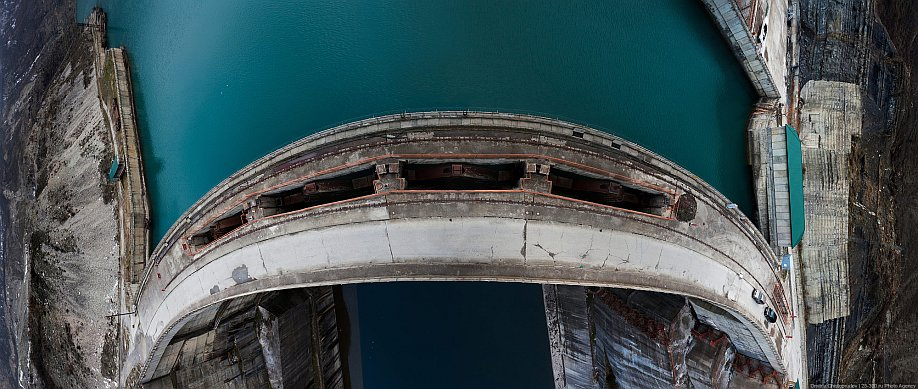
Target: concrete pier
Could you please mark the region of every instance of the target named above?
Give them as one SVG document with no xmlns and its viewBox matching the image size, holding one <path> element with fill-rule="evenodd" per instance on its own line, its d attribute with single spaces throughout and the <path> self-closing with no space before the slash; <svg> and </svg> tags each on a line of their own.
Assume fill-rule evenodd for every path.
<svg viewBox="0 0 918 389">
<path fill-rule="evenodd" d="M 859 87 L 855 84 L 827 81 L 809 81 L 801 90 L 800 135 L 803 153 L 806 216 L 808 228 L 803 238 L 801 251 L 807 320 L 812 324 L 849 315 L 848 245 L 849 225 L 849 182 L 848 159 L 851 150 L 852 138 L 860 135 L 863 111 L 861 104 Z"/>
<path fill-rule="evenodd" d="M 149 225 L 150 215 L 143 169 L 143 163 L 140 150 L 140 144 L 136 122 L 132 85 L 125 50 L 121 48 L 109 49 L 113 65 L 117 95 L 116 101 L 119 127 L 120 131 L 116 131 L 118 143 L 121 149 L 119 163 L 124 164 L 124 173 L 120 181 L 122 198 L 121 216 L 123 228 L 122 245 L 125 251 L 126 263 L 128 267 L 126 273 L 132 285 L 139 283 L 143 273 L 149 250 L 150 234 Z"/>
<path fill-rule="evenodd" d="M 125 48 L 106 48 L 106 15 L 101 9 L 97 8 L 90 15 L 88 23 L 92 29 L 97 73 L 97 79 L 100 84 L 100 101 L 107 115 L 112 138 L 114 161 L 119 201 L 120 241 L 124 289 L 125 305 L 130 306 L 144 271 L 149 252 L 150 242 L 150 232 L 149 227 L 150 211 L 134 103 L 133 88 L 127 54 Z"/>
<path fill-rule="evenodd" d="M 747 130 L 749 161 L 752 173 L 754 187 L 756 191 L 756 217 L 759 229 L 769 240 L 776 253 L 780 251 L 777 241 L 778 232 L 774 214 L 774 186 L 772 170 L 773 150 L 771 142 L 771 134 L 774 129 L 781 127 L 782 119 L 775 105 L 759 103 L 755 106 L 749 121 Z M 784 232 L 789 235 L 789 231 Z"/>
<path fill-rule="evenodd" d="M 134 103 L 133 88 L 126 54 L 123 48 L 107 49 L 107 16 L 100 8 L 94 8 L 86 23 L 91 32 L 97 81 L 99 85 L 99 100 L 111 133 L 114 161 L 101 161 L 113 165 L 114 177 L 117 181 L 117 207 L 119 227 L 120 271 L 117 294 L 119 311 L 125 313 L 132 310 L 149 254 L 150 240 L 149 220 L 150 214 Z M 128 340 L 122 337 L 123 331 L 117 331 L 118 371 L 120 375 L 125 352 L 130 346 Z M 124 314 L 117 314 L 118 327 L 125 328 Z M 120 376 L 118 381 L 123 382 L 126 377 Z"/>
<path fill-rule="evenodd" d="M 803 225 L 793 225 L 792 219 L 796 216 L 798 223 L 804 211 L 798 208 L 792 212 L 792 204 L 799 205 L 801 201 L 800 195 L 801 191 L 799 177 L 802 173 L 799 158 L 793 159 L 790 154 L 800 157 L 799 141 L 789 145 L 788 136 L 797 139 L 796 130 L 782 124 L 775 108 L 769 109 L 756 108 L 750 120 L 748 135 L 750 142 L 751 165 L 756 189 L 757 215 L 760 230 L 768 237 L 776 253 L 783 254 L 787 248 L 794 247 L 798 243 Z M 795 173 L 798 179 L 790 180 Z M 790 194 L 794 189 L 796 198 Z"/>
</svg>

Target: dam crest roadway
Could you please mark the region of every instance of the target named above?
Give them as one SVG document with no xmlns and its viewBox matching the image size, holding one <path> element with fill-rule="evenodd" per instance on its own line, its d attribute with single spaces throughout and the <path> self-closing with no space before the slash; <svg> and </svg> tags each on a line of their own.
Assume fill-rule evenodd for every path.
<svg viewBox="0 0 918 389">
<path fill-rule="evenodd" d="M 135 314 L 129 316 L 131 339 L 122 374 L 151 381 L 174 336 L 206 309 L 238 297 L 274 290 L 352 283 L 403 281 L 495 281 L 611 287 L 681 294 L 723 309 L 739 351 L 768 363 L 776 371 L 792 379 L 800 374 L 801 347 L 792 335 L 793 318 L 788 309 L 790 288 L 783 287 L 778 258 L 757 228 L 722 195 L 695 175 L 646 149 L 609 134 L 567 122 L 521 114 L 455 111 L 407 113 L 361 120 L 314 134 L 265 156 L 227 178 L 195 203 L 170 229 L 152 253 L 135 298 Z M 778 320 L 771 324 L 762 313 L 767 307 L 777 312 Z M 754 291 L 764 292 L 764 305 L 751 298 Z"/>
</svg>

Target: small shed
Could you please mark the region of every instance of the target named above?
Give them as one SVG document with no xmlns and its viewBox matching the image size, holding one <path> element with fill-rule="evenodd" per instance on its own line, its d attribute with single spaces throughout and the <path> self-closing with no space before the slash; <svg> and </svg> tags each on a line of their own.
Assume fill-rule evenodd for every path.
<svg viewBox="0 0 918 389">
<path fill-rule="evenodd" d="M 124 168 L 123 164 L 119 160 L 116 156 L 112 161 L 110 167 L 109 171 L 108 176 L 109 181 L 114 181 L 120 179 L 121 175 L 123 174 Z"/>
</svg>

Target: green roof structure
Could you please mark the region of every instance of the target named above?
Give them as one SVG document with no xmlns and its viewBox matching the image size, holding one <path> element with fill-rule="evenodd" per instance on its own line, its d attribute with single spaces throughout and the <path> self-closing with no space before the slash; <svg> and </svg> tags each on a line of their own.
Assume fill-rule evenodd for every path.
<svg viewBox="0 0 918 389">
<path fill-rule="evenodd" d="M 788 185 L 789 195 L 791 226 L 791 235 L 792 247 L 797 245 L 801 241 L 805 228 L 805 222 L 803 188 L 803 174 L 801 148 L 800 139 L 795 129 L 789 125 L 785 125 L 785 130 L 787 150 Z"/>
</svg>

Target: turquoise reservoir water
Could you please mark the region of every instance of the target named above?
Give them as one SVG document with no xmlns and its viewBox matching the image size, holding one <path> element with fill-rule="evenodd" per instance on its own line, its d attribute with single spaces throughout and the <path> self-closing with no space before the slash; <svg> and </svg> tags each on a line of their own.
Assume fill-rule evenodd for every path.
<svg viewBox="0 0 918 389">
<path fill-rule="evenodd" d="M 756 94 L 698 0 L 640 1 L 433 1 L 411 0 L 376 2 L 349 0 L 200 1 L 160 0 L 154 2 L 78 0 L 78 18 L 84 18 L 97 3 L 108 10 L 110 44 L 126 46 L 132 61 L 138 116 L 153 217 L 153 237 L 157 242 L 173 222 L 206 191 L 244 165 L 288 143 L 338 123 L 387 112 L 463 108 L 538 113 L 596 127 L 641 144 L 673 160 L 709 182 L 748 212 L 753 204 L 750 174 L 745 162 L 744 127 Z M 456 362 L 477 355 L 461 347 L 444 347 L 455 338 L 488 341 L 505 328 L 516 329 L 541 351 L 513 354 L 522 370 L 507 369 L 507 374 L 530 377 L 551 388 L 546 338 L 529 330 L 544 327 L 544 319 L 532 321 L 531 312 L 543 309 L 539 287 L 515 285 L 498 291 L 488 284 L 467 284 L 449 297 L 449 309 L 437 304 L 445 300 L 420 301 L 425 290 L 404 283 L 381 287 L 357 287 L 354 299 L 361 305 L 358 326 L 365 387 L 431 388 L 429 381 L 392 381 L 392 373 L 413 377 L 405 368 L 420 356 Z M 379 345 L 406 331 L 391 326 L 397 318 L 406 323 L 429 322 L 428 331 L 386 347 Z M 474 308 L 489 291 L 515 296 L 500 314 Z M 453 376 L 440 376 L 434 387 L 465 387 L 457 376 L 472 372 L 453 365 Z M 511 355 L 515 342 L 490 342 L 494 355 Z M 384 316 L 397 307 L 397 317 Z M 538 387 L 520 382 L 512 387 Z M 491 382 L 510 382 L 495 376 Z M 406 303 L 393 306 L 391 298 Z M 377 300 L 376 293 L 390 297 Z"/>
<path fill-rule="evenodd" d="M 744 126 L 756 96 L 745 76 L 698 0 L 656 1 L 652 7 L 641 1 L 432 1 L 410 0 L 388 2 L 279 0 L 270 2 L 161 0 L 156 2 L 100 1 L 109 13 L 110 43 L 128 47 L 134 75 L 138 115 L 153 217 L 153 238 L 155 242 L 190 205 L 221 180 L 248 163 L 292 141 L 341 122 L 385 112 L 421 110 L 442 107 L 480 107 L 484 109 L 541 113 L 604 129 L 661 153 L 703 178 L 745 209 L 751 209 L 751 179 L 745 163 Z M 79 1 L 81 19 L 97 2 Z"/>
</svg>

